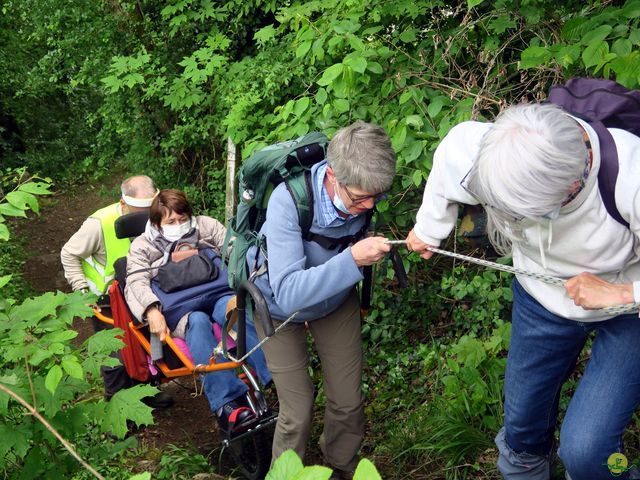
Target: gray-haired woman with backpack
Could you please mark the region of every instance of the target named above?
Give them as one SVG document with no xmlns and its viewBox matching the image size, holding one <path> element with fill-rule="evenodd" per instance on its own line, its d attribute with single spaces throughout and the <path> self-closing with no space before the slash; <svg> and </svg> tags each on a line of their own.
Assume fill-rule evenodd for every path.
<svg viewBox="0 0 640 480">
<path fill-rule="evenodd" d="M 313 193 L 313 220 L 309 236 L 303 236 L 295 203 L 285 184 L 278 185 L 269 199 L 266 221 L 259 232 L 266 237 L 268 257 L 268 272 L 256 278 L 255 283 L 263 293 L 276 326 L 295 313 L 295 318 L 262 346 L 277 389 L 279 401 L 279 417 L 274 437 L 273 458 L 277 458 L 285 449 L 294 449 L 303 459 L 312 424 L 315 389 L 308 371 L 309 359 L 306 335 L 310 333 L 321 363 L 326 401 L 323 432 L 319 441 L 326 463 L 335 469 L 333 478 L 352 478 L 364 433 L 363 396 L 361 390 L 362 357 L 360 304 L 354 287 L 363 277 L 361 268 L 380 261 L 391 250 L 383 237 L 364 238 L 349 245 L 333 245 L 319 238 L 338 239 L 358 234 L 370 219 L 369 214 L 378 200 L 390 189 L 395 173 L 396 157 L 388 137 L 380 126 L 359 122 L 338 131 L 329 144 L 326 161 L 315 164 L 311 169 L 310 181 Z M 248 264 L 253 268 L 257 252 L 252 248 L 247 255 Z M 257 267 L 265 263 L 264 255 L 259 253 Z"/>
</svg>

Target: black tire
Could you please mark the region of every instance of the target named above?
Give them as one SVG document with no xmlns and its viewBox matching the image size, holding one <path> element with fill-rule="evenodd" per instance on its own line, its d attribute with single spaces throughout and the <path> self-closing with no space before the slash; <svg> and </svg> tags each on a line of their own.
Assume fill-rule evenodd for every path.
<svg viewBox="0 0 640 480">
<path fill-rule="evenodd" d="M 261 430 L 252 435 L 247 436 L 232 442 L 228 447 L 230 451 L 235 463 L 239 468 L 244 477 L 250 480 L 263 480 L 269 470 L 271 461 L 271 445 L 272 437 L 268 435 L 267 431 Z"/>
</svg>

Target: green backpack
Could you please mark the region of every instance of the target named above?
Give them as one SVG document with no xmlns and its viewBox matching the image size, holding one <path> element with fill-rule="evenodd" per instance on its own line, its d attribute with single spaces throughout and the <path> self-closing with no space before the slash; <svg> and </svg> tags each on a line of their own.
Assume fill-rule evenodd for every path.
<svg viewBox="0 0 640 480">
<path fill-rule="evenodd" d="M 229 283 L 233 289 L 237 289 L 238 285 L 255 273 L 259 275 L 266 271 L 266 261 L 261 272 L 255 266 L 250 270 L 246 257 L 248 249 L 254 245 L 266 256 L 266 239 L 258 233 L 266 218 L 266 211 L 269 198 L 275 187 L 284 181 L 295 203 L 304 240 L 316 242 L 328 249 L 343 248 L 363 237 L 370 222 L 370 217 L 361 230 L 354 235 L 337 238 L 327 237 L 310 232 L 313 219 L 314 205 L 310 171 L 313 165 L 324 160 L 329 141 L 323 133 L 312 132 L 293 140 L 274 144 L 255 153 L 245 161 L 239 173 L 239 200 L 236 212 L 228 227 L 223 249 L 225 261 L 228 267 Z"/>
</svg>

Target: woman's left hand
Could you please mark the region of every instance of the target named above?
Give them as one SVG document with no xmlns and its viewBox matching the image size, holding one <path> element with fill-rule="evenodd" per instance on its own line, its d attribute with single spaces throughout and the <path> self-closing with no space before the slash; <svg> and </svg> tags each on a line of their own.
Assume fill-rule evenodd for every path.
<svg viewBox="0 0 640 480">
<path fill-rule="evenodd" d="M 612 284 L 591 273 L 583 272 L 565 282 L 565 288 L 569 296 L 574 301 L 575 305 L 583 307 L 585 309 L 596 309 L 630 303 L 634 303 L 633 284 Z"/>
</svg>

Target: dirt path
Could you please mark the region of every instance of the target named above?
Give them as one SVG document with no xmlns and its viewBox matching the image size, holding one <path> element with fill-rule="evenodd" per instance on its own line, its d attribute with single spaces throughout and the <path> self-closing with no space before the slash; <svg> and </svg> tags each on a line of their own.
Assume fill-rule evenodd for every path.
<svg viewBox="0 0 640 480">
<path fill-rule="evenodd" d="M 60 192 L 41 201 L 42 207 L 41 215 L 24 222 L 19 222 L 14 233 L 24 238 L 28 257 L 24 266 L 23 276 L 37 294 L 52 290 L 71 291 L 65 279 L 60 261 L 60 251 L 63 245 L 91 213 L 117 199 L 114 195 L 102 195 L 100 186 L 83 185 L 70 191 Z M 175 407 L 165 410 L 156 410 L 153 415 L 157 424 L 138 430 L 135 435 L 146 451 L 162 451 L 169 443 L 181 447 L 196 446 L 203 455 L 210 455 L 216 465 L 220 451 L 220 442 L 216 422 L 211 413 L 204 396 L 192 397 L 195 388 L 191 379 L 183 378 L 180 383 L 172 382 L 162 387 L 176 399 Z M 73 325 L 79 333 L 78 340 L 82 342 L 93 333 L 89 320 L 77 320 Z M 112 191 L 118 184 L 113 181 L 108 190 Z M 223 465 L 223 470 L 229 470 L 228 465 Z"/>
</svg>

